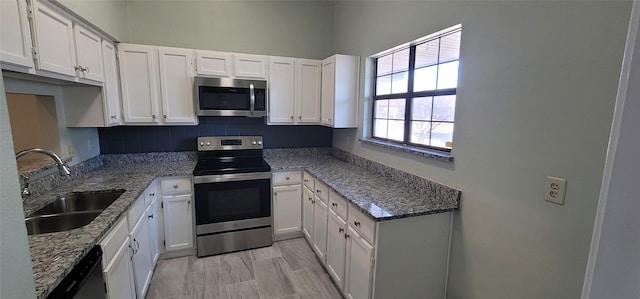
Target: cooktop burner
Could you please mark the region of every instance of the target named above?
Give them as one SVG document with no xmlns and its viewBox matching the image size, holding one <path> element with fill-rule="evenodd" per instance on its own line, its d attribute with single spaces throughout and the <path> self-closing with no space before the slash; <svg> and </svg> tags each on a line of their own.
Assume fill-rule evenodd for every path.
<svg viewBox="0 0 640 299">
<path fill-rule="evenodd" d="M 237 136 L 233 137 L 226 136 L 222 137 L 198 137 L 198 161 L 193 172 L 193 176 L 216 175 L 239 173 L 270 172 L 272 168 L 263 160 L 262 143 L 262 136 Z"/>
</svg>

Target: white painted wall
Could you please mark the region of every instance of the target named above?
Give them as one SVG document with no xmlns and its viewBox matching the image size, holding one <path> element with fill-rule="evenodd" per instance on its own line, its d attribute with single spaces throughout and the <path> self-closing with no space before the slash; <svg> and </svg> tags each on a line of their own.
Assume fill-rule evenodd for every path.
<svg viewBox="0 0 640 299">
<path fill-rule="evenodd" d="M 640 168 L 640 160 L 637 155 L 640 151 L 640 136 L 637 131 L 640 126 L 640 67 L 640 1 L 636 0 L 634 3 L 620 81 L 607 157 L 597 213 L 589 261 L 586 274 L 582 298 L 640 298 L 640 219 L 637 214 L 640 209 L 640 198 L 637 191 L 638 175 Z"/>
<path fill-rule="evenodd" d="M 558 1 L 414 1 L 336 1 L 335 6 L 335 52 L 365 57 L 456 24 L 462 24 L 461 61 L 453 152 L 455 163 L 439 162 L 358 142 L 364 130 L 334 130 L 334 146 L 363 157 L 462 189 L 462 207 L 455 217 L 447 298 L 579 298 L 582 289 L 607 145 L 630 12 L 630 2 Z M 544 179 L 549 175 L 564 177 L 568 180 L 566 204 L 561 206 L 543 201 Z M 363 79 L 360 92 L 367 107 L 370 84 Z M 360 119 L 368 119 L 370 112 L 360 108 Z M 368 61 L 364 61 L 361 71 L 367 72 Z"/>
<path fill-rule="evenodd" d="M 56 0 L 99 28 L 108 33 L 118 40 L 120 42 L 128 42 L 129 38 L 129 26 L 127 16 L 127 11 L 126 0 L 93 0 L 89 1 L 85 0 Z"/>
<path fill-rule="evenodd" d="M 5 89 L 2 80 L 2 74 L 0 73 L 0 202 L 0 298 L 35 298 L 35 289 L 26 229 L 24 223 L 23 210 L 16 163 L 14 154 L 5 95 Z"/>
</svg>

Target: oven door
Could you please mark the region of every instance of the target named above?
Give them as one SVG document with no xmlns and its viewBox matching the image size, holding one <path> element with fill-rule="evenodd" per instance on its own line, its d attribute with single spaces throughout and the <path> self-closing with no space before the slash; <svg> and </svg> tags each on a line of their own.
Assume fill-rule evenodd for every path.
<svg viewBox="0 0 640 299">
<path fill-rule="evenodd" d="M 236 174 L 209 176 L 194 176 L 195 207 L 196 215 L 196 234 L 200 235 L 228 231 L 270 226 L 271 222 L 271 173 L 252 173 L 248 174 Z"/>
</svg>

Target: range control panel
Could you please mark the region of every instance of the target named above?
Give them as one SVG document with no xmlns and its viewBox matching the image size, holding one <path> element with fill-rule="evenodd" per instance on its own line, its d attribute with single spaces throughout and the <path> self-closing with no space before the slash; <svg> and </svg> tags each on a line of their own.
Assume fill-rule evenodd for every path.
<svg viewBox="0 0 640 299">
<path fill-rule="evenodd" d="M 197 137 L 198 151 L 230 150 L 260 149 L 263 149 L 263 141 L 262 136 L 217 136 L 213 137 Z"/>
</svg>

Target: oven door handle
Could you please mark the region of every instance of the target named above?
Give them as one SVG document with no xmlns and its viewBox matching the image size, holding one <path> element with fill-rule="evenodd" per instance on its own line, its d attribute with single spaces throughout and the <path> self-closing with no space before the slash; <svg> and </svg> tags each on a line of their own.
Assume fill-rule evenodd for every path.
<svg viewBox="0 0 640 299">
<path fill-rule="evenodd" d="M 243 173 L 231 174 L 215 175 L 195 176 L 193 177 L 194 184 L 198 184 L 215 183 L 221 182 L 242 181 L 252 180 L 267 179 L 271 178 L 271 172 L 262 172 L 260 173 Z"/>
</svg>

